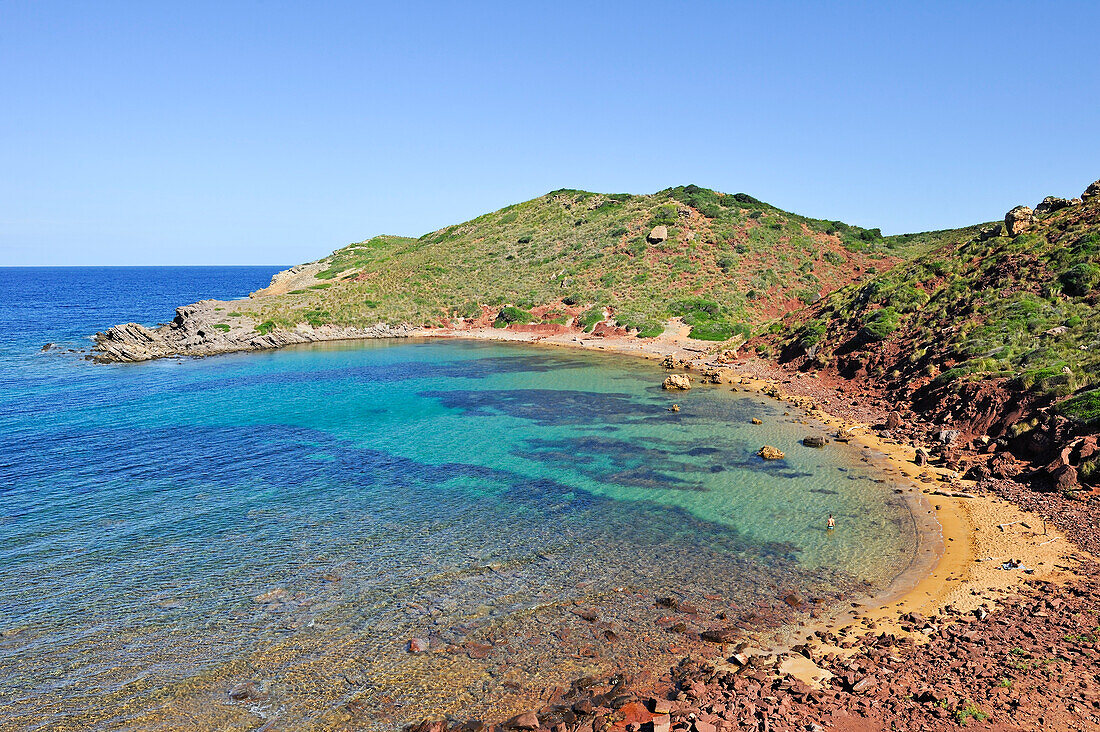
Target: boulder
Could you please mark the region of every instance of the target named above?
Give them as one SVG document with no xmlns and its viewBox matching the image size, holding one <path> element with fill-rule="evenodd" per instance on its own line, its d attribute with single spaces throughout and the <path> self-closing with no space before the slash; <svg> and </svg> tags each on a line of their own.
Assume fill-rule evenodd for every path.
<svg viewBox="0 0 1100 732">
<path fill-rule="evenodd" d="M 760 457 L 766 460 L 780 460 L 785 458 L 785 454 L 776 447 L 765 445 L 757 453 Z"/>
<path fill-rule="evenodd" d="M 714 628 L 705 630 L 700 633 L 700 638 L 705 641 L 722 644 L 725 643 L 733 643 L 741 637 L 741 632 L 736 628 L 731 627 L 727 628 Z"/>
<path fill-rule="evenodd" d="M 1100 197 L 1100 180 L 1097 180 L 1089 185 L 1083 193 L 1081 197 L 1082 201 L 1091 201 Z"/>
<path fill-rule="evenodd" d="M 1041 203 L 1036 206 L 1034 213 L 1037 216 L 1043 216 L 1071 206 L 1071 202 L 1068 199 L 1051 196 L 1046 196 Z"/>
<path fill-rule="evenodd" d="M 918 466 L 924 466 L 928 464 L 929 460 L 929 454 L 922 448 L 917 448 L 914 462 Z"/>
<path fill-rule="evenodd" d="M 1015 236 L 1027 230 L 1031 225 L 1033 221 L 1033 210 L 1026 206 L 1021 205 L 1014 208 L 1007 213 L 1005 217 L 1005 226 L 1009 236 Z"/>
<path fill-rule="evenodd" d="M 804 446 L 816 448 L 823 448 L 827 443 L 826 437 L 818 436 L 805 436 L 802 442 Z"/>
<path fill-rule="evenodd" d="M 429 642 L 427 639 L 419 638 L 413 638 L 408 641 L 407 648 L 407 653 L 419 653 L 426 652 L 429 647 Z"/>
<path fill-rule="evenodd" d="M 722 384 L 722 373 L 720 369 L 712 368 L 704 371 L 701 379 L 702 383 L 718 384 Z"/>
<path fill-rule="evenodd" d="M 893 431 L 898 429 L 903 425 L 903 421 L 902 417 L 898 411 L 892 411 L 888 414 L 885 425 L 887 430 Z"/>
<path fill-rule="evenodd" d="M 249 681 L 238 684 L 228 691 L 228 695 L 233 701 L 257 700 L 262 698 L 262 694 L 254 682 Z"/>
<path fill-rule="evenodd" d="M 954 430 L 944 429 L 939 432 L 938 438 L 941 443 L 945 445 L 949 445 L 955 442 L 959 435 L 959 430 Z"/>
<path fill-rule="evenodd" d="M 657 244 L 664 242 L 668 237 L 668 230 L 666 225 L 660 225 L 653 228 L 647 236 L 647 239 L 650 243 Z"/>
<path fill-rule="evenodd" d="M 535 712 L 528 711 L 517 715 L 508 720 L 503 726 L 507 729 L 524 730 L 538 730 L 541 725 Z"/>
<path fill-rule="evenodd" d="M 691 389 L 691 384 L 690 379 L 687 375 L 681 374 L 670 374 L 664 381 L 662 385 L 665 390 L 687 390 Z"/>
<path fill-rule="evenodd" d="M 981 228 L 978 237 L 978 241 L 985 241 L 1002 235 L 1004 228 L 1003 224 L 999 221 Z"/>
</svg>

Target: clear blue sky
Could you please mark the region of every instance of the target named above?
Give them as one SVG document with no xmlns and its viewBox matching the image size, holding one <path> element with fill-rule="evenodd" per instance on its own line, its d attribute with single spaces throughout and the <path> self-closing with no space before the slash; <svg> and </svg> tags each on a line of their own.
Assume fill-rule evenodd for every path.
<svg viewBox="0 0 1100 732">
<path fill-rule="evenodd" d="M 0 264 L 289 264 L 320 257 L 338 246 L 379 233 L 421 234 L 560 187 L 612 192 L 649 192 L 689 182 L 729 192 L 744 191 L 791 211 L 899 232 L 956 226 L 996 218 L 1016 203 L 1036 204 L 1046 194 L 1074 196 L 1100 175 L 1100 3 L 919 2 L 807 3 L 547 3 L 9 2 L 0 0 Z"/>
</svg>

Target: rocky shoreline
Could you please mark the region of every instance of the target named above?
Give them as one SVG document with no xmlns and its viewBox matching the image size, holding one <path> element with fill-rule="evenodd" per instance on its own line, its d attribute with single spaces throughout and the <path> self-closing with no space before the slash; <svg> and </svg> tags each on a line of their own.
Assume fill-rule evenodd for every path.
<svg viewBox="0 0 1100 732">
<path fill-rule="evenodd" d="M 329 341 L 407 337 L 417 329 L 406 325 L 392 326 L 382 323 L 362 328 L 343 326 L 303 324 L 291 329 L 258 326 L 252 317 L 234 311 L 224 312 L 236 303 L 213 300 L 205 300 L 194 304 L 177 308 L 173 321 L 151 329 L 134 322 L 115 326 L 93 336 L 94 343 L 92 360 L 98 363 L 132 363 L 172 357 L 203 357 L 236 352 L 268 350 L 298 344 Z"/>
<path fill-rule="evenodd" d="M 934 495 L 940 523 L 958 522 L 947 553 L 934 573 L 890 608 L 861 608 L 853 623 L 817 626 L 809 643 L 764 652 L 719 642 L 713 653 L 694 653 L 658 679 L 651 669 L 630 669 L 613 678 L 578 680 L 571 688 L 534 702 L 529 712 L 499 721 L 430 720 L 410 728 L 418 731 L 546 729 L 557 732 L 656 731 L 711 732 L 720 729 L 955 729 L 961 724 L 995 724 L 997 729 L 1100 729 L 1100 696 L 1092 696 L 1100 681 L 1092 666 L 1097 633 L 1077 627 L 1099 609 L 1093 580 L 1068 571 L 1078 562 L 1087 574 L 1097 568 L 1063 540 L 1063 554 L 1036 576 L 1005 571 L 1002 584 L 990 593 L 973 581 L 973 563 L 997 557 L 975 557 L 977 551 L 994 551 L 975 539 L 974 508 L 1004 497 L 1042 514 L 1086 549 L 1095 550 L 1096 503 L 1073 501 L 1057 507 L 1015 481 L 959 482 L 967 462 L 980 453 L 981 444 L 970 437 L 898 415 L 889 397 L 843 380 L 805 374 L 762 361 L 706 351 L 685 340 L 682 329 L 651 340 L 614 333 L 596 337 L 564 328 L 545 333 L 529 328 L 422 329 L 381 325 L 365 329 L 305 325 L 261 334 L 247 315 L 227 330 L 211 328 L 234 303 L 206 301 L 179 309 L 174 322 L 151 330 L 131 323 L 95 335 L 98 362 L 132 362 L 172 356 L 202 356 L 330 340 L 416 336 L 494 339 L 607 351 L 660 359 L 687 382 L 729 383 L 789 401 L 836 428 L 842 439 L 860 439 L 907 465 L 897 472 L 921 483 L 926 495 Z M 1051 675 L 1085 694 L 1055 706 L 1046 705 L 1042 693 Z M 1060 656 L 1043 655 L 1041 646 L 1059 635 L 1081 637 Z M 1031 551 L 1055 540 L 1030 532 Z M 912 669 L 937 668 L 937 685 Z M 1009 661 L 1020 667 L 989 681 Z M 1034 513 L 1008 523 L 1043 522 Z M 1043 671 L 1043 678 L 1024 673 L 1028 669 Z"/>
<path fill-rule="evenodd" d="M 814 644 L 799 645 L 791 655 L 811 661 L 831 674 L 821 685 L 811 685 L 783 671 L 784 656 L 765 660 L 738 652 L 726 664 L 686 657 L 657 682 L 622 675 L 578 680 L 568 689 L 556 689 L 546 705 L 491 727 L 479 722 L 429 721 L 406 728 L 412 732 L 503 730 L 633 730 L 714 732 L 725 729 L 768 730 L 779 732 L 832 729 L 852 732 L 878 730 L 953 730 L 963 726 L 999 730 L 1096 730 L 1100 724 L 1100 685 L 1096 622 L 1099 565 L 1091 563 L 1079 567 L 1081 576 L 1068 586 L 1029 580 L 1001 611 L 962 613 L 951 607 L 931 617 L 910 613 L 902 617 L 902 632 L 817 633 Z"/>
</svg>

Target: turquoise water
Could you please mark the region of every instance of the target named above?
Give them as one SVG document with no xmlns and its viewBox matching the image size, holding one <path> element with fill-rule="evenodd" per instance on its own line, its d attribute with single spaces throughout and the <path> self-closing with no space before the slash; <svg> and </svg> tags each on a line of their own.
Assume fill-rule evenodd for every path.
<svg viewBox="0 0 1100 732">
<path fill-rule="evenodd" d="M 815 450 L 798 444 L 812 430 L 782 404 L 717 386 L 670 395 L 659 388 L 664 372 L 653 363 L 599 354 L 480 342 L 403 341 L 311 346 L 272 352 L 122 366 L 93 366 L 74 353 L 37 351 L 44 341 L 85 347 L 82 335 L 127 319 L 167 320 L 173 305 L 207 296 L 240 296 L 265 284 L 269 269 L 234 271 L 111 270 L 117 309 L 134 308 L 129 316 L 87 305 L 98 296 L 91 282 L 58 288 L 54 270 L 0 272 L 6 293 L 0 350 L 0 662 L 0 720 L 17 728 L 259 728 L 394 727 L 433 712 L 498 715 L 577 675 L 616 668 L 634 668 L 683 651 L 699 629 L 734 624 L 755 633 L 800 617 L 780 599 L 791 592 L 834 603 L 879 590 L 909 565 L 918 538 L 903 500 L 847 445 Z M 698 613 L 674 613 L 655 600 L 669 596 L 697 605 Z M 766 463 L 754 454 L 766 442 L 786 451 L 787 460 Z M 410 638 L 428 640 L 428 652 L 407 653 Z M 822 528 L 830 511 L 840 530 Z"/>
</svg>

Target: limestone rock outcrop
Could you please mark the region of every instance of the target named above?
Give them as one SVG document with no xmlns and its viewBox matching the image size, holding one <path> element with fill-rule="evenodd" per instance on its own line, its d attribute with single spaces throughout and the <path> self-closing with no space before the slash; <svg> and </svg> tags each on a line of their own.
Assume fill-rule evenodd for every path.
<svg viewBox="0 0 1100 732">
<path fill-rule="evenodd" d="M 346 326 L 301 324 L 289 329 L 259 326 L 251 316 L 235 314 L 225 315 L 233 307 L 228 303 L 212 300 L 205 300 L 194 304 L 177 308 L 175 320 L 152 329 L 136 323 L 118 325 L 94 335 L 93 360 L 98 363 L 119 363 L 138 362 L 177 356 L 204 356 L 243 351 L 266 350 L 293 344 L 323 341 L 399 337 L 407 337 L 415 330 L 410 325 L 390 326 L 382 323 L 364 328 Z"/>
<path fill-rule="evenodd" d="M 1034 214 L 1033 210 L 1029 207 L 1021 205 L 1015 207 L 1008 212 L 1005 217 L 1005 226 L 1009 236 L 1016 236 L 1030 228 L 1032 224 Z"/>
<path fill-rule="evenodd" d="M 689 376 L 682 374 L 670 374 L 664 381 L 662 385 L 665 390 L 691 390 L 691 382 Z"/>
<path fill-rule="evenodd" d="M 647 240 L 651 243 L 658 244 L 668 239 L 668 230 L 666 225 L 660 225 L 653 228 L 647 236 Z"/>
</svg>

